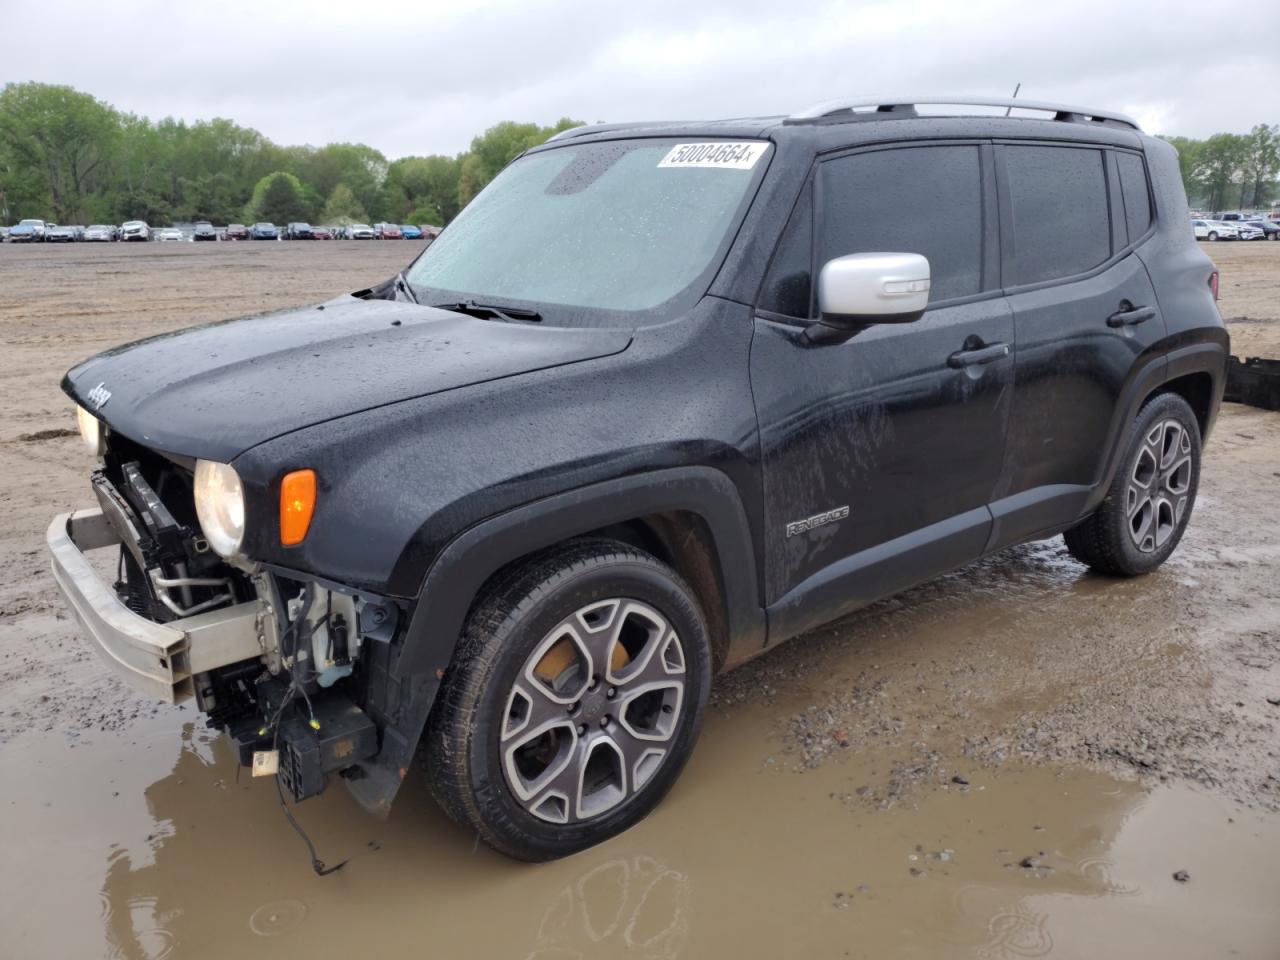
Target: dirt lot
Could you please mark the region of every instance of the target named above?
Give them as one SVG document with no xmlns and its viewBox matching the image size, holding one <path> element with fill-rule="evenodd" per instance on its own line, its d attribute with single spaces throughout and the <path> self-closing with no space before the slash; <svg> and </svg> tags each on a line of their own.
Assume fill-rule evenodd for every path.
<svg viewBox="0 0 1280 960">
<path fill-rule="evenodd" d="M 1220 270 L 1220 310 L 1227 323 L 1232 340 L 1232 352 L 1239 357 L 1267 357 L 1280 360 L 1280 243 L 1260 241 L 1203 243 L 1204 250 L 1214 259 Z"/>
<path fill-rule="evenodd" d="M 1280 415 L 1228 405 L 1207 448 L 1200 500 L 1186 540 L 1162 571 L 1139 581 L 1112 581 L 1088 575 L 1055 541 L 1024 546 L 932 582 L 784 647 L 718 681 L 704 737 L 684 777 L 658 812 L 625 836 L 566 861 L 532 868 L 496 857 L 441 815 L 412 778 L 388 823 L 366 818 L 340 788 L 298 809 L 326 860 L 352 859 L 337 876 L 315 878 L 267 783 L 240 776 L 226 748 L 189 709 L 153 706 L 110 679 L 58 604 L 41 540 L 51 514 L 89 501 L 88 469 L 56 380 L 71 363 L 114 343 L 203 321 L 311 301 L 383 278 L 407 261 L 416 243 L 0 247 L 0 718 L 0 840 L 9 864 L 0 875 L 0 955 L 25 958 L 429 955 L 501 957 L 1260 957 L 1280 956 L 1280 705 L 1280 604 Z M 1222 269 L 1222 310 L 1240 354 L 1280 357 L 1280 243 L 1218 244 L 1209 249 Z"/>
</svg>

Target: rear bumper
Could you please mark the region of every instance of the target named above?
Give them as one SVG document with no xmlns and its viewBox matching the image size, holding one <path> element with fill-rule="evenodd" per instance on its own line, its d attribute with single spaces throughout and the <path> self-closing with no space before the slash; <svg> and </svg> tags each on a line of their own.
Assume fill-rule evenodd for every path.
<svg viewBox="0 0 1280 960">
<path fill-rule="evenodd" d="M 258 618 L 265 613 L 265 605 L 258 600 L 163 623 L 154 622 L 133 612 L 117 596 L 113 588 L 98 575 L 85 556 L 86 551 L 118 545 L 122 541 L 100 509 L 87 509 L 55 516 L 48 529 L 47 540 L 54 576 L 66 603 L 109 667 L 130 686 L 156 699 L 176 704 L 194 695 L 194 676 L 209 670 L 262 655 Z"/>
</svg>

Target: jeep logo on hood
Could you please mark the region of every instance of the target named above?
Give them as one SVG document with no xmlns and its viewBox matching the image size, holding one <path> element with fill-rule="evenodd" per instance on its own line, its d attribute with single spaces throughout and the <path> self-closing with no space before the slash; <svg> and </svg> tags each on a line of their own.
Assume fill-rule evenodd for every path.
<svg viewBox="0 0 1280 960">
<path fill-rule="evenodd" d="M 105 383 L 101 382 L 86 393 L 86 399 L 94 410 L 99 410 L 108 402 L 112 395 L 110 391 L 105 388 Z"/>
</svg>

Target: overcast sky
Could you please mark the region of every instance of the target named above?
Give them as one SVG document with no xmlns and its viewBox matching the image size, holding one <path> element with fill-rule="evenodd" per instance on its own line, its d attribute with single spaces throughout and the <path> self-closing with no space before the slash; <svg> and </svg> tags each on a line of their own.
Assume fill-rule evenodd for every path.
<svg viewBox="0 0 1280 960">
<path fill-rule="evenodd" d="M 156 118 L 231 118 L 283 144 L 359 141 L 377 147 L 389 156 L 463 151 L 474 134 L 503 119 L 552 122 L 563 115 L 587 121 L 722 117 L 791 112 L 831 97 L 861 94 L 963 92 L 1007 96 L 1020 80 L 1023 97 L 1117 109 L 1135 115 L 1147 131 L 1202 136 L 1221 131 L 1244 132 L 1257 122 L 1280 122 L 1280 0 L 1048 0 L 899 0 L 887 3 L 823 3 L 804 0 L 638 0 L 625 4 L 563 0 L 417 0 L 413 2 L 241 2 L 0 0 L 0 82 L 34 80 L 72 85 L 124 110 Z"/>
</svg>

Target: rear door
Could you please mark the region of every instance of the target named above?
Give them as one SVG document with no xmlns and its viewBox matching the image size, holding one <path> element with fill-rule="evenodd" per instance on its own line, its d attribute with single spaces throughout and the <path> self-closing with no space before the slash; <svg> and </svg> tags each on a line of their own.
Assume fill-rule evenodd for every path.
<svg viewBox="0 0 1280 960">
<path fill-rule="evenodd" d="M 1150 235 L 1151 213 L 1147 176 L 1142 155 L 1087 145 L 1023 141 L 996 145 L 996 168 L 1000 181 L 1003 282 L 1016 327 L 1016 402 L 1011 415 L 1004 477 L 994 511 L 992 548 L 1061 529 L 1078 519 L 1093 488 L 1100 482 L 1117 424 L 1122 389 L 1149 364 L 1161 362 L 1155 344 L 1164 337 L 1165 327 L 1149 276 L 1135 250 Z"/>
</svg>

